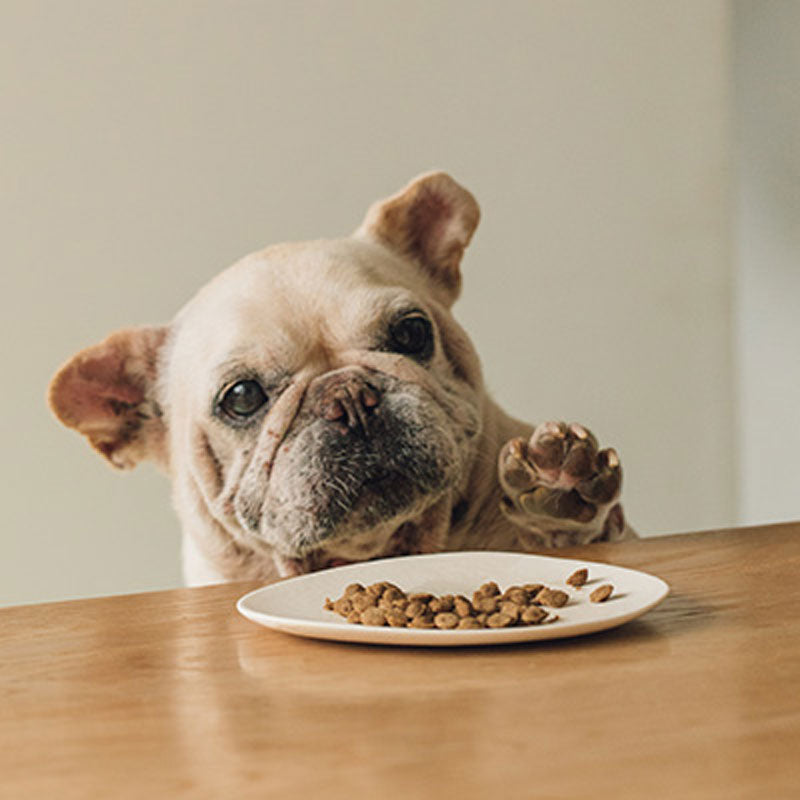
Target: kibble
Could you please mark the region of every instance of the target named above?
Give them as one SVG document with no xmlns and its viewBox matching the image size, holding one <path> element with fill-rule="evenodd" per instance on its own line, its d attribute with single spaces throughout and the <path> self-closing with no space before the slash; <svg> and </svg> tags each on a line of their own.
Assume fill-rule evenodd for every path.
<svg viewBox="0 0 800 800">
<path fill-rule="evenodd" d="M 496 596 L 479 596 L 476 601 L 473 601 L 473 605 L 477 612 L 481 612 L 489 614 L 494 613 L 499 609 L 499 598 Z"/>
<path fill-rule="evenodd" d="M 375 596 L 370 594 L 366 591 L 362 591 L 353 594 L 348 598 L 352 606 L 352 608 L 358 611 L 363 611 L 375 605 Z"/>
<path fill-rule="evenodd" d="M 437 628 L 442 629 L 452 629 L 458 626 L 459 621 L 459 617 L 455 614 L 451 612 L 440 612 L 434 616 L 434 623 Z"/>
<path fill-rule="evenodd" d="M 429 601 L 428 607 L 431 612 L 435 614 L 442 612 L 452 612 L 454 605 L 454 600 L 453 595 L 445 595 L 441 597 L 435 597 Z"/>
<path fill-rule="evenodd" d="M 541 606 L 531 605 L 522 612 L 520 616 L 520 622 L 527 625 L 533 625 L 541 623 L 549 614 Z"/>
<path fill-rule="evenodd" d="M 350 598 L 343 597 L 336 600 L 333 604 L 333 610 L 337 613 L 343 616 L 346 616 L 354 609 Z"/>
<path fill-rule="evenodd" d="M 408 619 L 413 619 L 422 615 L 428 611 L 427 605 L 421 601 L 412 599 L 406 607 L 405 612 Z"/>
<path fill-rule="evenodd" d="M 350 623 L 377 626 L 404 627 L 418 629 L 460 630 L 495 629 L 546 624 L 557 621 L 559 617 L 545 608 L 560 608 L 568 602 L 570 597 L 566 591 L 537 583 L 509 586 L 503 592 L 495 581 L 487 581 L 474 591 L 471 599 L 465 595 L 446 594 L 438 596 L 425 592 L 407 593 L 387 580 L 365 586 L 356 582 L 348 585 L 338 599 L 326 598 L 323 606 L 325 610 L 336 612 Z M 581 567 L 564 580 L 567 586 L 580 590 L 588 581 L 588 570 Z M 605 602 L 614 591 L 610 584 L 603 584 L 590 593 L 589 598 L 593 603 Z"/>
<path fill-rule="evenodd" d="M 361 623 L 366 625 L 381 626 L 386 625 L 386 617 L 384 611 L 376 607 L 370 607 L 361 612 Z"/>
<path fill-rule="evenodd" d="M 509 601 L 501 602 L 499 613 L 503 614 L 511 618 L 514 623 L 519 619 L 522 610 L 519 604 Z"/>
<path fill-rule="evenodd" d="M 613 591 L 613 586 L 610 584 L 603 584 L 592 591 L 589 597 L 590 601 L 596 603 L 605 602 L 611 595 Z"/>
<path fill-rule="evenodd" d="M 404 594 L 398 587 L 392 586 L 388 586 L 384 591 L 381 597 L 381 601 L 390 604 L 405 598 Z"/>
<path fill-rule="evenodd" d="M 536 600 L 539 604 L 558 608 L 564 606 L 567 602 L 569 598 L 568 594 L 561 590 L 545 587 L 536 595 Z"/>
<path fill-rule="evenodd" d="M 489 615 L 486 623 L 489 628 L 502 628 L 511 626 L 514 621 L 511 616 L 501 612 L 496 612 L 496 613 Z"/>
<path fill-rule="evenodd" d="M 576 588 L 582 587 L 588 581 L 588 570 L 585 568 L 581 568 L 572 573 L 566 580 L 566 583 Z"/>
<path fill-rule="evenodd" d="M 459 595 L 454 598 L 454 612 L 461 618 L 467 618 L 472 616 L 474 612 L 472 604 L 466 597 Z"/>
<path fill-rule="evenodd" d="M 404 612 L 398 609 L 392 609 L 387 611 L 385 615 L 387 624 L 392 627 L 405 627 L 408 621 Z"/>
<path fill-rule="evenodd" d="M 503 594 L 501 599 L 504 601 L 510 601 L 515 603 L 518 605 L 525 605 L 529 602 L 530 596 L 529 592 L 522 587 L 518 586 L 511 586 Z"/>
</svg>

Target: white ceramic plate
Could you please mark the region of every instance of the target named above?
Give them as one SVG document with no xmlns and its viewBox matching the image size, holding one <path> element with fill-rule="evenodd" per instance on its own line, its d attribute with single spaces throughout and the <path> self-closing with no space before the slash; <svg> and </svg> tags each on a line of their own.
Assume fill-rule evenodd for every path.
<svg viewBox="0 0 800 800">
<path fill-rule="evenodd" d="M 397 557 L 352 564 L 281 581 L 253 591 L 240 598 L 237 604 L 238 611 L 250 620 L 269 628 L 305 637 L 377 644 L 441 646 L 499 644 L 582 635 L 614 627 L 640 616 L 663 600 L 670 588 L 661 579 L 640 571 L 587 561 L 503 552 L 476 551 Z M 571 598 L 564 607 L 552 610 L 559 616 L 556 621 L 539 625 L 498 629 L 459 630 L 417 629 L 368 626 L 348 623 L 337 614 L 323 609 L 326 597 L 339 598 L 348 584 L 359 582 L 365 585 L 383 580 L 390 581 L 409 593 L 419 592 L 464 594 L 468 596 L 485 581 L 494 580 L 504 589 L 511 585 L 538 582 L 567 591 Z M 590 581 L 580 591 L 566 585 L 565 579 L 578 567 L 588 567 Z M 604 603 L 589 602 L 589 593 L 602 583 L 612 583 L 614 594 Z"/>
</svg>

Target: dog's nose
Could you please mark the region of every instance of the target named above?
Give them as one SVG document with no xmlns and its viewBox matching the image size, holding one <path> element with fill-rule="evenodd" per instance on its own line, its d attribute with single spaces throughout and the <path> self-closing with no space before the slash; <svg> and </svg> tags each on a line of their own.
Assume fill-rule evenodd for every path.
<svg viewBox="0 0 800 800">
<path fill-rule="evenodd" d="M 369 418 L 380 401 L 380 392 L 365 380 L 353 374 L 330 379 L 322 389 L 316 403 L 316 412 L 319 417 L 338 425 L 343 432 L 350 430 L 367 432 Z"/>
</svg>

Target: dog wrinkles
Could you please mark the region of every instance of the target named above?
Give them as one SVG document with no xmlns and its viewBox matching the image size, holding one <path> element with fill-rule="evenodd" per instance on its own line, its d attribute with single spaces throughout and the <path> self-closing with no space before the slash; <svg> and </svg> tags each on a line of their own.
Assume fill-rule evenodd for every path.
<svg viewBox="0 0 800 800">
<path fill-rule="evenodd" d="M 183 523 L 190 582 L 211 574 L 227 578 L 264 577 L 386 555 L 460 548 L 533 550 L 575 542 L 630 537 L 619 501 L 623 473 L 615 450 L 599 449 L 595 437 L 584 426 L 553 421 L 535 428 L 504 413 L 487 394 L 475 348 L 450 311 L 461 287 L 460 261 L 481 216 L 475 197 L 444 172 L 421 175 L 397 193 L 371 206 L 358 230 L 350 237 L 273 246 L 243 259 L 201 289 L 169 325 L 124 329 L 73 356 L 52 379 L 49 398 L 58 419 L 83 434 L 113 465 L 127 469 L 146 457 L 157 462 L 173 479 L 175 505 Z M 269 403 L 246 424 L 232 425 L 212 411 L 223 380 L 253 381 L 269 388 Z M 398 312 L 414 308 L 414 326 L 396 331 Z M 395 325 L 394 343 L 408 352 L 386 352 Z"/>
</svg>

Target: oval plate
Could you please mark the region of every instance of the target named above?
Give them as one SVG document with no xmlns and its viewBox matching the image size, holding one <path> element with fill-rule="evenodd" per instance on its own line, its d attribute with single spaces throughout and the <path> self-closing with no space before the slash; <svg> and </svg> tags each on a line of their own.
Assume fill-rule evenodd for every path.
<svg viewBox="0 0 800 800">
<path fill-rule="evenodd" d="M 360 643 L 425 646 L 492 645 L 582 635 L 618 626 L 644 614 L 665 598 L 670 588 L 661 579 L 643 572 L 596 562 L 507 552 L 475 551 L 396 557 L 352 564 L 280 581 L 250 592 L 239 599 L 237 609 L 245 617 L 268 628 L 304 637 Z M 538 582 L 567 591 L 571 598 L 563 608 L 551 610 L 558 615 L 557 621 L 531 626 L 500 629 L 450 630 L 398 628 L 357 625 L 345 622 L 338 614 L 322 609 L 326 598 L 337 599 L 348 584 L 390 581 L 409 593 L 419 592 L 464 594 L 468 596 L 483 583 L 490 580 L 497 582 L 502 590 L 511 585 Z M 588 567 L 590 581 L 579 591 L 565 584 L 566 578 L 579 567 Z M 589 602 L 589 592 L 603 583 L 612 583 L 614 594 L 604 603 Z"/>
</svg>

